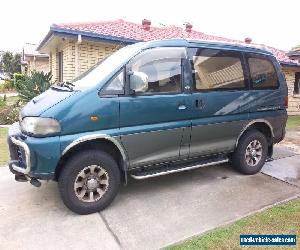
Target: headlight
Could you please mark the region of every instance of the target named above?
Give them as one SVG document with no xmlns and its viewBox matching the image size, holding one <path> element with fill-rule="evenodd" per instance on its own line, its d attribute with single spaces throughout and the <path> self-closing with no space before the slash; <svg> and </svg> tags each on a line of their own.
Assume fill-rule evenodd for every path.
<svg viewBox="0 0 300 250">
<path fill-rule="evenodd" d="M 26 117 L 22 120 L 21 125 L 21 130 L 27 133 L 35 135 L 45 135 L 56 134 L 58 133 L 62 130 L 58 121 L 52 118 L 32 117 Z"/>
</svg>

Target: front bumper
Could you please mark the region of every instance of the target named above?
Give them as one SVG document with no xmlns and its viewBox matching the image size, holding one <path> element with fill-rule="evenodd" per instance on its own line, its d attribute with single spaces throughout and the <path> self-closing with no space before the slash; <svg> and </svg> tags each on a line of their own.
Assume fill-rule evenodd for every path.
<svg viewBox="0 0 300 250">
<path fill-rule="evenodd" d="M 25 175 L 29 174 L 31 167 L 30 154 L 30 150 L 26 143 L 14 137 L 9 137 L 9 146 L 11 157 L 11 161 L 9 165 L 11 169 L 12 169 L 16 172 L 21 173 Z"/>
<path fill-rule="evenodd" d="M 21 174 L 28 175 L 31 169 L 30 149 L 29 148 L 27 144 L 23 141 L 25 138 L 22 134 L 17 123 L 14 123 L 9 129 L 9 134 L 7 140 L 9 148 L 10 156 L 9 169 L 15 174 Z"/>
<path fill-rule="evenodd" d="M 55 137 L 37 138 L 27 136 L 23 134 L 20 130 L 18 123 L 14 123 L 9 129 L 8 142 L 10 154 L 10 159 L 9 165 L 11 172 L 17 175 L 22 175 L 27 177 L 45 180 L 53 179 L 56 167 L 58 163 L 60 156 L 60 142 L 59 137 Z"/>
</svg>

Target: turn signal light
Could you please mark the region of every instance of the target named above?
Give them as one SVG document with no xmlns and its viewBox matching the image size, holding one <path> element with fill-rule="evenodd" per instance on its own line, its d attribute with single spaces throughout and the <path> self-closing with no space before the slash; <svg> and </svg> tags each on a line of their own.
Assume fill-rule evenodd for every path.
<svg viewBox="0 0 300 250">
<path fill-rule="evenodd" d="M 90 119 L 92 121 L 97 121 L 98 119 L 98 117 L 96 116 L 91 116 Z"/>
</svg>

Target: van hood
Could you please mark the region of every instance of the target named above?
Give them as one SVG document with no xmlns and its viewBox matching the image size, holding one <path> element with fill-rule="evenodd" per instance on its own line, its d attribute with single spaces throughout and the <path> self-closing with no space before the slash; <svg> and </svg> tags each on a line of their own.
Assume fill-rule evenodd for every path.
<svg viewBox="0 0 300 250">
<path fill-rule="evenodd" d="M 32 99 L 29 103 L 27 103 L 21 111 L 21 117 L 34 116 L 39 116 L 44 112 L 57 104 L 62 101 L 68 98 L 78 92 L 79 91 L 67 91 L 52 89 L 50 89 Z"/>
</svg>

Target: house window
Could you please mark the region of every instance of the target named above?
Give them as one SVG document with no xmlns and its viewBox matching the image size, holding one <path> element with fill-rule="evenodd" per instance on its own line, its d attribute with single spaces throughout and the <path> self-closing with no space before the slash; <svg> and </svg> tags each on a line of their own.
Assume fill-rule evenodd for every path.
<svg viewBox="0 0 300 250">
<path fill-rule="evenodd" d="M 300 90 L 299 92 L 300 86 L 300 72 L 296 72 L 295 75 L 294 90 L 294 94 L 300 94 Z"/>
<path fill-rule="evenodd" d="M 58 52 L 57 56 L 58 58 L 57 57 L 58 61 L 58 80 L 59 82 L 63 82 L 63 52 Z"/>
</svg>

